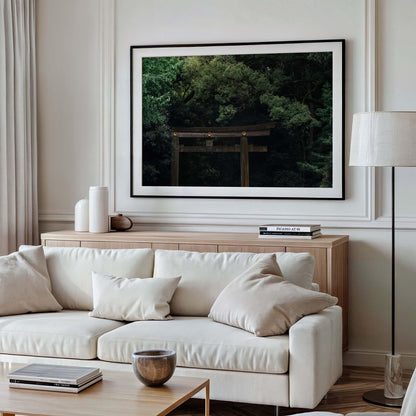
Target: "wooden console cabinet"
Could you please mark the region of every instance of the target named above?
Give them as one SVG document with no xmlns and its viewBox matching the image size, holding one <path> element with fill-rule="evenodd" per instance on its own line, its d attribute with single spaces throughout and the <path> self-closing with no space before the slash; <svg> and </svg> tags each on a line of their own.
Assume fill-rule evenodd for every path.
<svg viewBox="0 0 416 416">
<path fill-rule="evenodd" d="M 45 233 L 41 235 L 42 244 L 48 246 L 101 248 L 106 249 L 145 248 L 207 252 L 253 252 L 257 253 L 278 252 L 310 252 L 315 258 L 316 264 L 315 268 L 314 281 L 320 285 L 320 290 L 337 297 L 343 309 L 343 347 L 347 350 L 348 342 L 348 275 L 347 271 L 348 249 L 348 235 L 326 235 L 312 240 L 294 239 L 260 239 L 253 233 L 179 232 L 151 231 L 135 231 L 100 233 L 96 234 L 85 232 L 62 231 Z"/>
</svg>

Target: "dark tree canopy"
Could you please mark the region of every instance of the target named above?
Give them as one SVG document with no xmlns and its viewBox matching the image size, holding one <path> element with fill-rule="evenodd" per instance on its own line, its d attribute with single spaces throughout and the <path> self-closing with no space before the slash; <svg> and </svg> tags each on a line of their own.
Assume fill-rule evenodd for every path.
<svg viewBox="0 0 416 416">
<path fill-rule="evenodd" d="M 235 126 L 276 122 L 276 126 L 268 137 L 249 138 L 249 144 L 267 146 L 267 153 L 251 153 L 249 158 L 250 174 L 250 187 L 332 187 L 332 53 L 328 52 L 315 53 L 163 57 L 143 58 L 143 186 L 169 186 L 173 127 L 200 127 Z M 239 153 L 183 153 L 180 157 L 179 186 L 240 186 Z M 215 145 L 230 145 L 238 143 L 238 139 L 215 139 Z M 192 139 L 192 145 L 205 144 L 205 139 Z"/>
</svg>

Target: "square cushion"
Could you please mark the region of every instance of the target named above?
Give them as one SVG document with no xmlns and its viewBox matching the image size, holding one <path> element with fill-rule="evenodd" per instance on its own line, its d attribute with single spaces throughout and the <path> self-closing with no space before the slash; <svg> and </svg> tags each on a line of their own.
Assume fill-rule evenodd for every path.
<svg viewBox="0 0 416 416">
<path fill-rule="evenodd" d="M 269 254 L 241 253 L 204 253 L 184 251 L 156 250 L 155 254 L 154 277 L 159 278 L 181 275 L 182 277 L 171 301 L 171 311 L 172 315 L 196 316 L 207 316 L 215 300 L 227 284 L 256 262 L 268 256 L 275 255 L 280 270 L 279 274 L 287 280 L 306 288 L 311 289 L 315 262 L 314 257 L 308 253 L 273 253 Z"/>
<path fill-rule="evenodd" d="M 31 312 L 60 311 L 62 307 L 52 294 L 49 276 L 45 267 L 45 259 L 41 247 L 34 247 L 24 252 L 18 252 L 5 256 L 0 257 L 0 316 L 20 314 Z"/>
<path fill-rule="evenodd" d="M 211 309 L 209 316 L 216 321 L 237 327 L 253 333 L 257 336 L 266 336 L 283 334 L 295 323 L 304 316 L 319 312 L 325 308 L 336 304 L 338 299 L 327 294 L 305 289 L 285 280 L 275 273 L 276 269 L 270 259 L 263 258 L 228 284 L 216 299 Z"/>
<path fill-rule="evenodd" d="M 102 360 L 125 363 L 130 363 L 133 352 L 145 349 L 174 349 L 177 353 L 177 366 L 221 370 L 229 370 L 262 373 L 281 374 L 288 372 L 289 346 L 289 340 L 287 335 L 275 337 L 259 338 L 245 331 L 215 322 L 206 317 L 176 317 L 172 320 L 164 321 L 141 321 L 133 322 L 101 336 L 98 341 L 98 358 Z"/>
<path fill-rule="evenodd" d="M 41 274 L 47 277 L 49 281 L 49 288 L 51 288 L 50 282 L 50 278 L 47 266 L 45 255 L 42 246 L 19 246 L 19 252 L 29 264 Z"/>
<path fill-rule="evenodd" d="M 94 309 L 89 315 L 93 317 L 126 321 L 147 320 L 159 320 L 172 319 L 169 315 L 170 312 L 169 303 L 181 277 L 162 279 L 145 278 L 131 279 L 120 277 L 110 276 L 92 272 Z"/>
<path fill-rule="evenodd" d="M 131 278 L 145 278 L 153 275 L 153 251 L 149 249 L 102 249 L 59 247 L 43 247 L 52 286 L 52 292 L 57 300 L 65 309 L 86 310 L 93 310 L 92 279 L 91 275 L 92 271 Z"/>
<path fill-rule="evenodd" d="M 0 353 L 52 357 L 57 357 L 81 359 L 96 359 L 96 345 L 99 336 L 123 325 L 121 322 L 94 318 L 89 317 L 87 311 L 74 311 L 64 310 L 59 312 L 49 313 L 40 313 L 0 317 Z"/>
</svg>

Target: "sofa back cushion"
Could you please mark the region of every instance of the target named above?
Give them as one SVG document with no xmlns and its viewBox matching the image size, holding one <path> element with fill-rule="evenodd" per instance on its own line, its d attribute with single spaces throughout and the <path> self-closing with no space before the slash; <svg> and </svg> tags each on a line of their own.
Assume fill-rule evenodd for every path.
<svg viewBox="0 0 416 416">
<path fill-rule="evenodd" d="M 147 278 L 152 275 L 154 258 L 152 249 L 102 249 L 59 247 L 44 247 L 48 270 L 52 286 L 52 292 L 60 304 L 66 309 L 93 310 L 92 277 L 92 271 L 104 274 L 108 274 L 131 278 Z"/>
<path fill-rule="evenodd" d="M 181 274 L 182 278 L 171 300 L 171 313 L 175 315 L 194 316 L 207 316 L 214 302 L 222 290 L 236 277 L 246 270 L 254 263 L 270 255 L 263 253 L 204 253 L 184 251 L 156 250 L 155 254 L 154 277 L 159 279 Z M 313 256 L 308 253 L 274 253 L 281 273 L 278 273 L 286 279 L 305 288 L 311 289 L 315 262 Z"/>
</svg>

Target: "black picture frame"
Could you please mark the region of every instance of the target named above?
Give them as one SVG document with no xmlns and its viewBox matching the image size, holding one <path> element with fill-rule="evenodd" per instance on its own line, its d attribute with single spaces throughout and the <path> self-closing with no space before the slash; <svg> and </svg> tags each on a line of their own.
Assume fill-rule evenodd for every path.
<svg viewBox="0 0 416 416">
<path fill-rule="evenodd" d="M 130 127 L 131 137 L 130 160 L 130 197 L 194 198 L 286 199 L 345 200 L 345 194 L 345 39 L 334 40 L 318 40 L 271 42 L 225 43 L 181 45 L 147 45 L 130 47 Z M 142 121 L 143 77 L 142 66 L 143 60 L 149 58 L 157 60 L 162 57 L 178 57 L 257 56 L 300 56 L 295 54 L 318 54 L 331 52 L 331 85 L 332 103 L 331 126 L 331 170 L 332 186 L 295 186 L 291 187 L 265 186 L 181 186 L 176 176 L 176 182 L 172 182 L 175 175 L 171 173 L 169 184 L 157 185 L 144 183 L 143 167 L 147 161 L 143 159 L 143 125 Z M 214 137 L 224 137 L 224 128 L 209 126 L 205 128 L 195 128 L 184 127 L 177 132 L 178 128 L 172 130 L 173 136 L 181 135 L 177 142 L 183 137 L 196 136 L 201 145 L 189 149 L 182 147 L 185 151 L 198 151 Z M 260 128 L 244 125 L 247 129 L 241 132 L 241 135 L 271 134 L 270 129 L 276 128 L 267 123 L 263 123 Z M 241 160 L 241 185 L 244 179 L 243 163 Z M 243 152 L 243 141 L 240 141 L 240 156 Z M 236 134 L 232 127 L 224 127 L 231 128 L 232 134 Z M 153 162 L 157 166 L 157 160 Z"/>
</svg>

